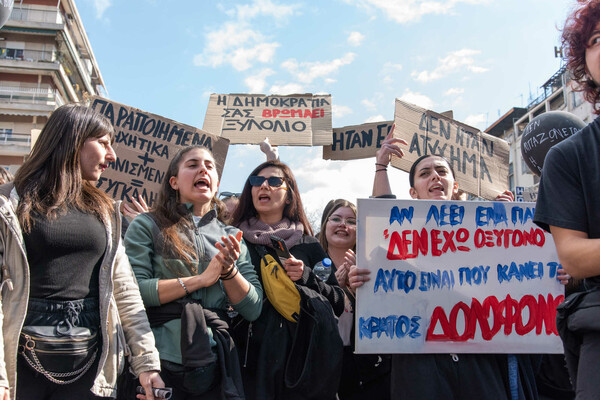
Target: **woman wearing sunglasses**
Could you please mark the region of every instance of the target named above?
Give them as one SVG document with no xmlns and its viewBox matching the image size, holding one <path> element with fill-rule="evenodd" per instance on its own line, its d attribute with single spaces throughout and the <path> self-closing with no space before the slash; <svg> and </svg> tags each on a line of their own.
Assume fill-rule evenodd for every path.
<svg viewBox="0 0 600 400">
<path fill-rule="evenodd" d="M 354 318 L 355 296 L 348 288 L 348 273 L 351 266 L 356 264 L 355 258 L 356 240 L 356 206 L 344 198 L 329 201 L 323 212 L 319 241 L 333 262 L 336 277 L 345 294 L 345 308 L 343 314 L 339 317 L 338 324 L 340 334 L 344 347 L 342 373 L 338 393 L 339 400 L 347 400 L 371 398 L 381 400 L 390 400 L 390 355 L 365 354 L 354 354 Z"/>
<path fill-rule="evenodd" d="M 289 277 L 298 286 L 304 286 L 323 296 L 331 305 L 335 314 L 339 316 L 344 310 L 344 294 L 332 272 L 324 283 L 312 273 L 312 267 L 328 256 L 312 234 L 312 230 L 304 211 L 295 179 L 288 166 L 274 159 L 259 165 L 250 175 L 244 186 L 240 199 L 240 203 L 234 215 L 233 224 L 242 230 L 255 268 L 260 276 L 261 258 L 258 251 L 262 245 L 275 259 L 279 259 L 271 245 L 271 234 L 284 240 L 292 256 L 282 262 L 282 266 Z M 242 370 L 247 398 L 294 399 L 308 398 L 301 388 L 289 388 L 284 381 L 284 372 L 297 324 L 289 321 L 279 314 L 265 297 L 261 316 L 248 327 L 244 326 L 238 330 L 241 337 L 248 338 L 245 351 L 241 354 Z M 334 383 L 329 380 L 328 385 L 337 385 L 338 373 Z M 307 368 L 319 369 L 319 365 L 311 365 Z M 276 354 L 276 358 L 269 358 L 268 354 Z"/>
</svg>

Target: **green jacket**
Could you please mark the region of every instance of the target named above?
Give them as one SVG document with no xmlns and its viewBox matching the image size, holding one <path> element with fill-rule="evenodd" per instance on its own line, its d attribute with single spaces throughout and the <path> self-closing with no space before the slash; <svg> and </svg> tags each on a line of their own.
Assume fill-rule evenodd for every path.
<svg viewBox="0 0 600 400">
<path fill-rule="evenodd" d="M 155 250 L 153 231 L 157 234 L 157 226 L 150 215 L 141 214 L 132 221 L 126 233 L 125 240 L 126 251 L 138 282 L 142 298 L 146 307 L 159 306 L 158 283 L 159 279 L 170 279 L 192 275 L 181 260 L 165 259 Z M 215 246 L 222 236 L 236 233 L 238 229 L 224 224 L 216 218 L 216 210 L 212 210 L 201 219 L 197 229 L 193 231 L 200 258 L 198 269 L 198 275 L 204 271 L 210 261 L 218 251 Z M 246 245 L 242 240 L 241 253 L 236 263 L 239 271 L 250 284 L 250 289 L 246 297 L 236 304 L 230 304 L 241 316 L 250 321 L 257 319 L 261 313 L 263 293 L 258 277 L 251 262 Z M 181 319 L 175 319 L 153 329 L 160 358 L 172 362 L 182 364 L 180 343 L 181 331 Z M 222 283 L 219 281 L 212 286 L 190 293 L 192 299 L 200 300 L 203 307 L 227 310 L 229 304 Z"/>
</svg>

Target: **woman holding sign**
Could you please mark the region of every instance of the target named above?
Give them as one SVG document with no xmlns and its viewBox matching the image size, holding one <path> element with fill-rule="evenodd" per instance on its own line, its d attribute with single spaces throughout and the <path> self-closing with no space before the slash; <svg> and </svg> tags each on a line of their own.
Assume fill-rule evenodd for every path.
<svg viewBox="0 0 600 400">
<path fill-rule="evenodd" d="M 371 398 L 381 400 L 390 400 L 390 356 L 373 354 L 354 354 L 354 319 L 355 297 L 348 287 L 348 273 L 351 266 L 355 264 L 356 236 L 356 206 L 343 198 L 329 201 L 323 212 L 319 241 L 332 261 L 335 268 L 335 275 L 346 296 L 344 313 L 339 317 L 338 322 L 339 331 L 344 345 L 342 372 L 338 393 L 339 400 L 346 400 Z"/>
<path fill-rule="evenodd" d="M 244 382 L 248 399 L 334 399 L 340 374 L 342 347 L 333 313 L 338 316 L 344 311 L 344 294 L 330 268 L 320 279 L 313 271 L 313 267 L 328 256 L 312 234 L 312 230 L 304 212 L 296 181 L 288 166 L 275 159 L 261 164 L 252 171 L 244 186 L 240 199 L 240 203 L 234 214 L 234 224 L 241 229 L 248 244 L 253 264 L 263 283 L 266 295 L 261 316 L 252 325 L 242 324 L 236 328 L 236 334 L 248 341 L 242 356 Z M 320 314 L 305 315 L 301 310 L 299 316 L 283 314 L 278 305 L 279 297 L 268 293 L 265 280 L 270 278 L 261 273 L 263 260 L 278 261 L 283 268 L 274 268 L 271 277 L 277 274 L 286 274 L 293 283 L 291 291 L 302 292 L 302 301 L 313 302 L 321 310 Z M 318 322 L 321 330 L 325 324 L 331 332 L 304 330 L 312 318 L 324 318 Z M 320 346 L 316 344 L 324 340 L 327 344 Z M 279 246 L 279 252 L 275 251 L 274 245 Z"/>
<path fill-rule="evenodd" d="M 228 333 L 232 312 L 252 321 L 259 316 L 262 302 L 262 289 L 250 261 L 240 230 L 221 222 L 224 206 L 216 197 L 219 181 L 215 160 L 206 147 L 192 146 L 183 149 L 172 159 L 164 177 L 158 200 L 152 212 L 139 215 L 131 223 L 125 237 L 126 250 L 137 279 L 159 350 L 162 370 L 161 374 L 167 386 L 173 387 L 173 399 L 222 399 L 225 392 L 244 396 L 236 350 Z"/>
<path fill-rule="evenodd" d="M 537 395 L 532 360 L 527 355 L 485 354 L 393 354 L 392 361 L 391 393 L 393 399 L 494 399 L 498 400 L 521 399 L 537 399 Z M 459 187 L 452 166 L 441 156 L 425 155 L 414 161 L 409 173 L 410 195 L 413 199 L 436 200 L 453 200 L 457 196 Z M 399 145 L 407 144 L 404 140 L 393 137 L 393 127 L 376 156 L 376 171 L 373 189 L 373 197 L 392 197 L 387 171 L 392 154 L 401 157 L 405 154 Z M 368 280 L 368 270 L 352 266 L 349 275 L 349 284 L 354 290 Z M 496 201 L 513 201 L 513 196 L 509 190 L 497 195 Z"/>
<path fill-rule="evenodd" d="M 115 132 L 107 119 L 85 106 L 70 104 L 58 108 L 47 121 L 29 157 L 17 172 L 14 182 L 0 186 L 0 235 L 2 326 L 1 342 L 3 349 L 0 365 L 0 399 L 10 399 L 103 399 L 116 397 L 116 380 L 124 365 L 124 357 L 128 348 L 130 364 L 145 390 L 164 386 L 158 372 L 160 368 L 158 354 L 134 277 L 120 240 L 121 217 L 116 203 L 95 185 L 103 172 L 117 158 L 112 147 Z"/>
<path fill-rule="evenodd" d="M 583 278 L 587 291 L 571 295 L 558 307 L 557 326 L 564 345 L 567 364 L 577 399 L 600 399 L 600 370 L 597 366 L 600 355 L 600 256 L 600 214 L 598 210 L 598 200 L 600 196 L 600 188 L 597 183 L 600 171 L 600 118 L 596 118 L 593 122 L 574 135 L 552 147 L 548 152 L 544 162 L 534 220 L 541 227 L 551 232 L 554 240 L 559 258 L 565 269 L 576 278 Z M 567 54 L 567 67 L 588 102 L 592 104 L 597 115 L 600 111 L 600 0 L 579 1 L 579 5 L 568 18 L 563 31 L 562 42 Z"/>
</svg>

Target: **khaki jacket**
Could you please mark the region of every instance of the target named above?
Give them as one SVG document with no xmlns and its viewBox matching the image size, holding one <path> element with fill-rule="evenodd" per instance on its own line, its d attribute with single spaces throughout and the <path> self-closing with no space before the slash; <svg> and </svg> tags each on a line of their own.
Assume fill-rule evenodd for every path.
<svg viewBox="0 0 600 400">
<path fill-rule="evenodd" d="M 110 222 L 106 227 L 107 246 L 99 275 L 99 293 L 100 313 L 103 345 L 96 377 L 91 390 L 95 395 L 103 397 L 116 397 L 116 381 L 124 366 L 124 357 L 129 356 L 131 367 L 136 376 L 145 371 L 160 370 L 160 362 L 153 335 L 148 322 L 138 286 L 121 242 L 121 217 L 116 206 Z M 4 345 L 0 347 L 0 386 L 10 387 L 11 400 L 16 399 L 16 372 L 18 339 L 26 316 L 30 285 L 29 268 L 20 225 L 16 216 L 18 197 L 12 184 L 0 185 L 0 260 L 1 270 L 0 299 L 0 323 L 2 327 L 0 341 Z"/>
</svg>

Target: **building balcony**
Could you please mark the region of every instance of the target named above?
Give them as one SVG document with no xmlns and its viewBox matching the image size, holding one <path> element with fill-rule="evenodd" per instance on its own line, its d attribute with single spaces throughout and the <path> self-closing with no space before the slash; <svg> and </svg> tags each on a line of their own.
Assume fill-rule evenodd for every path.
<svg viewBox="0 0 600 400">
<path fill-rule="evenodd" d="M 32 145 L 31 140 L 31 134 L 19 133 L 12 133 L 0 132 L 0 155 L 5 156 L 22 156 L 28 154 L 31 150 Z"/>
<path fill-rule="evenodd" d="M 61 95 L 56 90 L 50 89 L 22 88 L 16 87 L 4 87 L 0 86 L 0 114 L 17 115 L 33 115 L 44 116 L 51 112 L 55 109 L 65 104 L 65 102 Z"/>
<path fill-rule="evenodd" d="M 56 51 L 50 50 L 41 51 L 41 50 L 16 49 L 12 48 L 4 48 L 0 47 L 0 60 L 12 60 L 34 62 L 57 62 L 56 57 Z"/>
<path fill-rule="evenodd" d="M 62 15 L 58 9 L 51 10 L 40 8 L 30 5 L 21 5 L 15 4 L 9 20 L 6 24 L 13 25 L 12 21 L 18 23 L 15 25 L 25 25 L 22 23 L 33 23 L 36 25 L 40 24 L 49 25 L 61 25 L 65 23 Z"/>
</svg>

